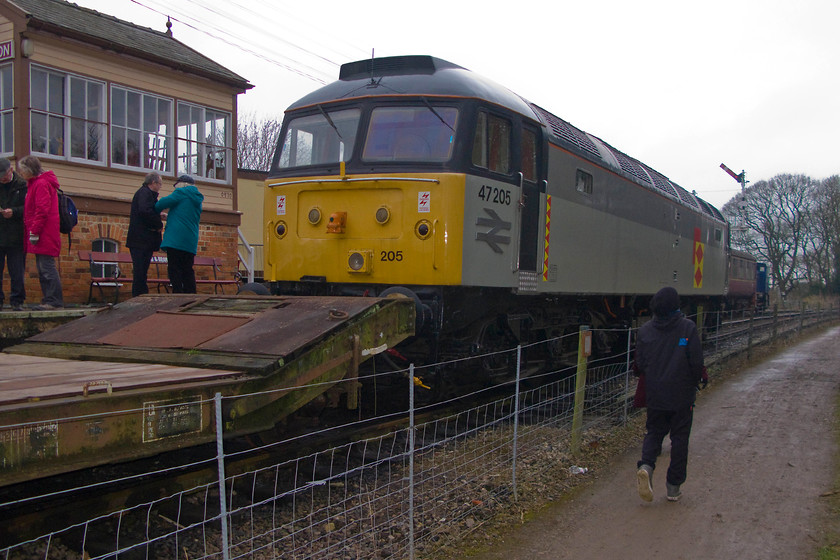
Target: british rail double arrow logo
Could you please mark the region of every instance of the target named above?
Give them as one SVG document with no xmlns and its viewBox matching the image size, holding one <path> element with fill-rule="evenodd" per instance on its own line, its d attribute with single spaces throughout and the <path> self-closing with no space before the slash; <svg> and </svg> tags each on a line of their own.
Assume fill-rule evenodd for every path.
<svg viewBox="0 0 840 560">
<path fill-rule="evenodd" d="M 491 218 L 479 217 L 476 218 L 476 226 L 485 226 L 491 228 L 486 232 L 476 232 L 476 240 L 486 242 L 495 253 L 504 253 L 499 244 L 510 244 L 511 239 L 510 236 L 500 235 L 498 232 L 502 230 L 511 231 L 511 222 L 502 220 L 498 214 L 493 210 L 485 207 L 484 210 Z"/>
</svg>

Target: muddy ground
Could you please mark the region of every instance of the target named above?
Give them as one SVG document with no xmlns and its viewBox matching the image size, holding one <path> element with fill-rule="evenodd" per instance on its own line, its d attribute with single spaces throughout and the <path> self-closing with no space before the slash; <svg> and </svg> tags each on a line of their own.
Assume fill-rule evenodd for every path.
<svg viewBox="0 0 840 560">
<path fill-rule="evenodd" d="M 690 445 L 688 475 L 680 502 L 666 501 L 664 475 L 669 458 L 668 439 L 654 475 L 654 502 L 642 502 L 636 491 L 635 467 L 641 442 L 613 459 L 567 499 L 541 510 L 530 520 L 493 538 L 492 546 L 469 557 L 484 560 L 651 558 L 694 559 L 817 559 L 821 548 L 826 558 L 837 558 L 840 523 L 838 516 L 838 443 L 835 410 L 840 392 L 840 328 L 834 327 L 792 346 L 758 364 L 717 382 L 698 399 Z"/>
</svg>

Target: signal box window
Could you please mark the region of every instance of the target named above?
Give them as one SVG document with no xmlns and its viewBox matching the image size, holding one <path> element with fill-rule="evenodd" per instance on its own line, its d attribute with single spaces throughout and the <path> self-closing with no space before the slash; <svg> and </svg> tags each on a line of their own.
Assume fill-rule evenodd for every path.
<svg viewBox="0 0 840 560">
<path fill-rule="evenodd" d="M 278 165 L 282 168 L 321 165 L 346 161 L 352 154 L 360 118 L 360 112 L 357 108 L 337 111 L 325 112 L 293 119 L 288 126 L 283 141 Z"/>
<path fill-rule="evenodd" d="M 13 90 L 12 65 L 8 64 L 0 67 L 0 152 L 5 153 L 13 153 Z"/>
<path fill-rule="evenodd" d="M 593 176 L 585 171 L 578 169 L 576 173 L 576 190 L 584 194 L 591 195 L 593 191 Z"/>
<path fill-rule="evenodd" d="M 231 178 L 232 144 L 232 133 L 230 127 L 231 115 L 209 108 L 178 102 L 177 107 L 177 172 L 191 174 L 210 179 L 215 179 L 230 182 Z"/>
<path fill-rule="evenodd" d="M 456 108 L 440 106 L 421 106 L 417 107 L 381 107 L 373 110 L 362 158 L 366 161 L 402 161 L 425 162 L 444 162 L 449 160 L 452 154 L 458 112 Z"/>
<path fill-rule="evenodd" d="M 171 171 L 168 142 L 172 129 L 172 100 L 113 86 L 111 90 L 111 158 L 113 164 L 167 172 Z"/>
<path fill-rule="evenodd" d="M 509 174 L 511 161 L 510 150 L 511 141 L 510 139 L 512 127 L 510 121 L 481 111 L 478 115 L 474 141 L 472 161 L 474 165 L 496 172 L 505 174 Z"/>
<path fill-rule="evenodd" d="M 73 159 L 97 162 L 104 162 L 105 128 L 105 88 L 104 83 L 86 79 L 78 76 L 32 67 L 30 89 L 31 108 L 30 117 L 32 152 Z"/>
</svg>

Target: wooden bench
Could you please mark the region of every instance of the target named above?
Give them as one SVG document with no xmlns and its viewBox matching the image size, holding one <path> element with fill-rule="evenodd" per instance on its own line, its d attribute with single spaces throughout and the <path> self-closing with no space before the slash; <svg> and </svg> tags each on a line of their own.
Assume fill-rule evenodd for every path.
<svg viewBox="0 0 840 560">
<path fill-rule="evenodd" d="M 91 277 L 90 279 L 88 303 L 92 302 L 92 292 L 94 287 L 98 288 L 103 301 L 105 300 L 104 288 L 114 288 L 114 303 L 118 302 L 120 289 L 125 284 L 133 283 L 133 277 L 124 273 L 133 262 L 129 253 L 78 251 L 78 259 L 89 263 Z M 196 278 L 196 285 L 214 285 L 214 293 L 224 292 L 224 286 L 238 286 L 238 279 L 224 279 L 218 278 L 222 263 L 220 258 L 203 256 L 196 256 L 194 260 L 194 267 L 212 269 L 212 278 Z M 163 254 L 155 254 L 152 259 L 148 273 L 147 284 L 156 287 L 159 294 L 162 289 L 169 293 L 170 283 L 166 273 L 167 256 Z"/>
</svg>

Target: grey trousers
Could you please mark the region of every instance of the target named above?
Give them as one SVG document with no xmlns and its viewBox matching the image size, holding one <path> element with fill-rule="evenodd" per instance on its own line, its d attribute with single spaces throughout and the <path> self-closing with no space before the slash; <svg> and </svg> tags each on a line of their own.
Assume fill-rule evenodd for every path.
<svg viewBox="0 0 840 560">
<path fill-rule="evenodd" d="M 56 258 L 52 256 L 46 255 L 36 254 L 36 264 L 43 296 L 41 303 L 59 307 L 64 307 L 61 279 L 56 263 Z"/>
</svg>

